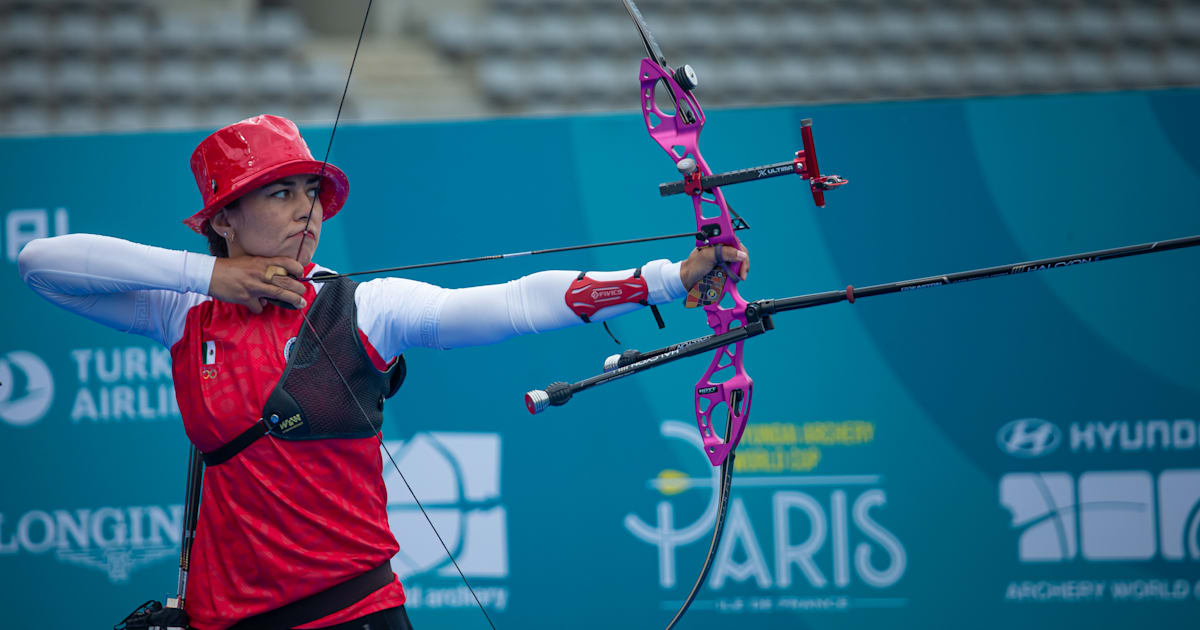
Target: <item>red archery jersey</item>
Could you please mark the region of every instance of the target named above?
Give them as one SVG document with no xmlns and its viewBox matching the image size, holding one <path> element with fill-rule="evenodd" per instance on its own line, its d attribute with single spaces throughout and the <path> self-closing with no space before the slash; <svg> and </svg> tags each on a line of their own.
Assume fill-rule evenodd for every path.
<svg viewBox="0 0 1200 630">
<path fill-rule="evenodd" d="M 206 471 L 186 604 L 194 626 L 203 630 L 225 628 L 242 619 L 286 605 L 389 561 L 399 548 L 388 526 L 381 457 L 375 439 L 280 440 L 269 437 L 258 440 L 231 460 Z M 303 325 L 302 313 L 270 306 L 261 314 L 208 298 L 215 257 L 147 246 L 100 235 L 69 234 L 30 242 L 19 253 L 22 278 L 46 300 L 115 329 L 145 336 L 171 348 L 175 386 L 186 433 L 205 452 L 217 448 L 255 423 L 268 396 L 285 369 L 284 351 Z M 391 358 L 413 347 L 446 349 L 491 344 L 513 337 L 583 324 L 563 299 L 578 271 L 544 271 L 502 284 L 452 289 L 401 278 L 377 279 L 357 285 L 355 296 L 360 337 L 375 368 L 386 368 L 376 348 Z M 657 259 L 642 266 L 650 303 L 660 304 L 686 296 L 678 263 Z M 394 581 L 357 604 L 306 626 L 312 628 L 341 622 L 406 601 L 400 583 Z M 634 309 L 637 304 L 620 304 L 595 313 L 595 322 Z M 632 270 L 587 273 L 589 278 L 606 281 L 628 278 Z M 317 294 L 310 284 L 307 297 L 310 305 Z"/>
<path fill-rule="evenodd" d="M 195 628 L 216 630 L 316 593 L 388 561 L 399 549 L 388 523 L 379 443 L 376 438 L 291 441 L 267 437 L 258 440 L 232 459 L 205 471 L 201 503 L 186 595 L 186 609 Z M 301 312 L 269 305 L 257 316 L 245 307 L 209 299 L 189 309 L 183 335 L 171 349 L 176 394 L 187 435 L 201 451 L 210 451 L 224 444 L 259 420 L 263 405 L 285 369 L 285 348 L 304 324 Z M 398 579 L 354 605 L 303 627 L 311 628 L 343 622 L 375 611 L 404 604 L 405 595 Z M 362 339 L 377 369 L 387 368 L 361 332 Z M 305 302 L 312 305 L 316 292 L 310 284 Z"/>
</svg>

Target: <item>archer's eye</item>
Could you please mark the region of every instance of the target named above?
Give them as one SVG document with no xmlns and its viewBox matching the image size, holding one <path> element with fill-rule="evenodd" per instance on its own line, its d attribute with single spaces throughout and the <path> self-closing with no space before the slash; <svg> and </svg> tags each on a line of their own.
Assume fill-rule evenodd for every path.
<svg viewBox="0 0 1200 630">
<path fill-rule="evenodd" d="M 315 188 L 308 189 L 307 193 L 310 198 L 316 197 L 319 193 L 319 188 Z"/>
<path fill-rule="evenodd" d="M 285 199 L 290 191 L 285 188 L 274 192 L 270 194 L 271 197 L 279 199 Z"/>
</svg>

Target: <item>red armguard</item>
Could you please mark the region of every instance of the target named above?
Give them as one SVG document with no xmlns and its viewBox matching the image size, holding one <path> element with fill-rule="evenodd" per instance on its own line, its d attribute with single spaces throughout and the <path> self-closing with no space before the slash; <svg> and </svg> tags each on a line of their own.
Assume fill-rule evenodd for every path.
<svg viewBox="0 0 1200 630">
<path fill-rule="evenodd" d="M 590 318 L 599 310 L 606 307 L 626 303 L 636 303 L 647 306 L 648 290 L 645 279 L 641 277 L 641 270 L 639 267 L 630 278 L 622 280 L 600 281 L 586 277 L 586 272 L 581 272 L 569 287 L 565 295 L 565 301 L 569 308 L 585 322 L 590 322 Z"/>
</svg>

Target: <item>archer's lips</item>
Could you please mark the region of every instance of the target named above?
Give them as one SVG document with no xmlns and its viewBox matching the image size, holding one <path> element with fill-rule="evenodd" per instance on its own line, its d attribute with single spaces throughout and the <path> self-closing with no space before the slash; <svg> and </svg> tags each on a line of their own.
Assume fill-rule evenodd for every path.
<svg viewBox="0 0 1200 630">
<path fill-rule="evenodd" d="M 314 233 L 310 230 L 303 230 L 305 231 L 298 232 L 290 236 L 289 239 L 293 238 L 302 237 L 307 240 L 311 240 L 315 241 L 316 237 Z"/>
</svg>

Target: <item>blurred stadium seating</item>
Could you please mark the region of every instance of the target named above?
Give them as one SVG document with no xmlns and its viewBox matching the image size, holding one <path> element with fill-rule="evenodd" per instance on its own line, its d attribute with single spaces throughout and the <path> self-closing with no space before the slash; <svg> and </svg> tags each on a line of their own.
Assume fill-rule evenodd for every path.
<svg viewBox="0 0 1200 630">
<path fill-rule="evenodd" d="M 1200 0 L 644 0 L 639 3 L 671 63 L 689 62 L 699 73 L 704 104 L 730 106 L 1149 88 L 1200 85 Z M 206 2 L 130 0 L 0 0 L 0 134 L 32 134 L 212 127 L 267 110 L 305 121 L 333 119 L 364 2 L 220 0 Z M 618 0 L 444 0 L 437 2 L 377 0 L 344 117 L 368 120 L 462 117 L 636 109 L 631 86 L 642 44 Z"/>
<path fill-rule="evenodd" d="M 266 109 L 305 119 L 313 109 L 323 118 L 336 110 L 344 74 L 315 73 L 303 50 L 308 33 L 298 15 L 285 7 L 256 10 L 250 20 L 219 11 L 171 13 L 171 3 L 91 0 L 26 2 L 4 0 L 0 5 L 0 109 L 4 114 L 0 132 L 11 134 L 67 133 L 217 126 Z"/>
</svg>

